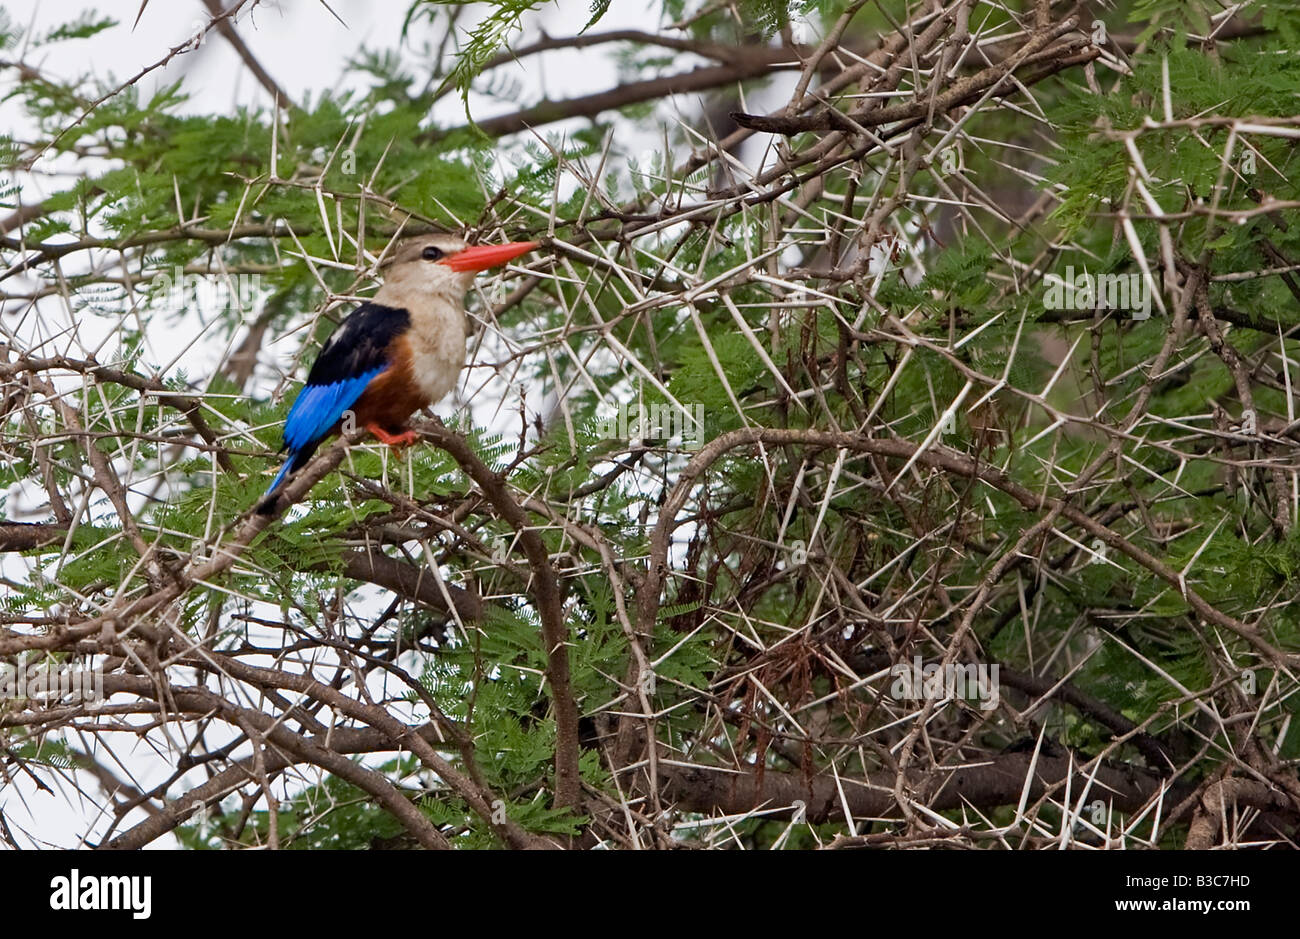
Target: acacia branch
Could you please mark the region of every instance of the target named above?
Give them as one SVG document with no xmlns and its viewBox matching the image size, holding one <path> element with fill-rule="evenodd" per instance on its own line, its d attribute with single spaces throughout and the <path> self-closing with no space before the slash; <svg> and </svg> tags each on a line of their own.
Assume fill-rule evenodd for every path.
<svg viewBox="0 0 1300 939">
<path fill-rule="evenodd" d="M 911 776 L 907 786 L 919 803 L 937 812 L 970 806 L 983 811 L 1018 803 L 1029 779 L 1028 798 L 1036 801 L 1068 787 L 1077 794 L 1092 780 L 1092 793 L 1121 811 L 1138 811 L 1164 792 L 1166 800 L 1191 792 L 1192 784 L 1170 782 L 1156 774 L 1124 765 L 1089 766 L 1088 761 L 1057 754 L 1010 752 L 970 761 L 959 767 L 937 768 Z M 799 813 L 812 824 L 844 819 L 845 803 L 855 820 L 898 816 L 892 771 L 854 779 L 825 775 L 809 777 L 766 770 L 761 777 L 752 771 L 697 765 L 664 764 L 665 798 L 675 801 L 678 810 L 740 816 L 761 808 L 765 817 L 787 818 Z"/>
<path fill-rule="evenodd" d="M 746 50 L 747 54 L 730 64 L 700 67 L 690 71 L 654 79 L 630 82 L 602 92 L 558 101 L 545 101 L 516 112 L 453 128 L 433 130 L 421 136 L 422 141 L 432 143 L 461 132 L 477 132 L 490 137 L 500 137 L 568 119 L 594 116 L 602 112 L 674 95 L 695 93 L 761 77 L 775 71 L 798 69 L 799 64 L 788 52 L 778 55 L 779 50 Z"/>
<path fill-rule="evenodd" d="M 1251 644 L 1266 660 L 1279 666 L 1300 662 L 1300 655 L 1282 652 L 1261 637 L 1257 629 L 1219 610 L 1186 584 L 1185 578 L 1143 549 L 1063 500 L 1036 494 L 1010 479 L 1003 472 L 937 444 L 925 450 L 907 440 L 879 439 L 839 432 L 789 428 L 750 428 L 730 432 L 712 440 L 686 466 L 661 507 L 652 537 L 648 569 L 638 594 L 638 627 L 642 632 L 653 628 L 661 601 L 660 591 L 667 568 L 667 555 L 675 518 L 701 475 L 712 463 L 736 447 L 761 443 L 772 445 L 803 445 L 818 448 L 837 448 L 903 459 L 983 482 L 1013 498 L 1028 510 L 1057 512 L 1129 557 L 1176 589 L 1191 607 L 1206 620 L 1231 631 Z"/>
<path fill-rule="evenodd" d="M 530 524 L 527 514 L 510 492 L 505 477 L 487 467 L 469 447 L 464 438 L 438 423 L 422 425 L 419 429 L 423 436 L 452 456 L 465 472 L 480 488 L 504 520 L 514 528 L 533 575 L 532 592 L 536 602 L 546 648 L 548 684 L 551 690 L 556 719 L 556 805 L 571 808 L 579 807 L 581 779 L 579 774 L 578 707 L 572 692 L 568 651 L 569 636 L 562 607 L 562 591 L 547 549 L 539 534 Z"/>
<path fill-rule="evenodd" d="M 25 372 L 34 373 L 56 370 L 73 372 L 133 389 L 143 394 L 151 394 L 167 405 L 183 414 L 214 454 L 220 467 L 227 473 L 236 472 L 229 455 L 215 432 L 202 415 L 203 402 L 200 397 L 175 392 L 158 379 L 152 379 L 92 361 L 65 356 L 55 356 L 42 358 L 23 357 L 11 363 L 0 365 L 0 380 Z"/>
</svg>

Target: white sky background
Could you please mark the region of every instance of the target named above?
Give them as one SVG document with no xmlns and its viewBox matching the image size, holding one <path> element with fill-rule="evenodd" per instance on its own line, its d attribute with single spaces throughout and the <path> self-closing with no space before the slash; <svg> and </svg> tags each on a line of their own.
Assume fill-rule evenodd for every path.
<svg viewBox="0 0 1300 939">
<path fill-rule="evenodd" d="M 236 26 L 245 43 L 281 87 L 298 102 L 317 99 L 322 91 L 368 87 L 368 75 L 343 76 L 344 63 L 362 47 L 399 51 L 409 70 L 418 76 L 428 74 L 421 55 L 425 38 L 436 47 L 436 37 L 425 23 L 415 29 L 415 44 L 397 45 L 407 0 L 328 0 L 343 24 L 316 0 L 268 1 L 239 16 Z M 22 60 L 49 76 L 63 79 L 88 76 L 117 85 L 159 59 L 209 19 L 201 0 L 151 0 L 134 30 L 140 0 L 113 0 L 96 6 L 98 13 L 116 18 L 120 24 L 89 39 L 64 42 L 29 53 Z M 213 29 L 198 50 L 184 53 L 138 82 L 142 100 L 181 78 L 191 98 L 180 111 L 195 114 L 230 113 L 239 105 L 270 105 L 270 97 L 223 38 Z M 612 45 L 591 50 L 551 52 L 500 70 L 521 83 L 522 101 L 501 102 L 472 94 L 469 104 L 478 119 L 512 111 L 542 98 L 565 98 L 607 89 L 617 83 L 618 74 L 612 54 L 624 46 Z M 39 792 L 21 773 L 0 791 L 0 808 L 21 844 L 24 831 L 45 840 L 31 843 L 73 847 L 100 814 L 68 785 L 54 795 Z M 224 336 L 190 344 L 199 329 L 200 315 L 191 311 L 163 333 L 150 336 L 149 361 L 162 365 L 175 360 L 198 385 L 227 350 Z M 51 297 L 40 306 L 42 321 L 31 326 L 45 336 L 75 324 L 78 333 L 61 341 L 59 351 L 78 356 L 109 338 L 100 360 L 112 359 L 114 318 L 81 316 Z M 91 7 L 79 0 L 0 0 L 10 20 L 40 36 Z M 561 0 L 526 19 L 521 43 L 536 37 L 539 27 L 554 36 L 574 34 L 590 17 L 590 0 Z M 141 740 L 126 765 L 137 784 L 148 787 L 167 778 L 172 755 Z M 656 11 L 641 3 L 615 2 L 595 30 L 660 27 Z M 619 142 L 644 138 L 644 149 L 661 149 L 664 134 L 658 122 L 624 122 Z M 25 139 L 34 133 L 18 101 L 0 101 L 0 126 Z M 69 177 L 25 177 L 23 199 L 27 204 L 67 185 Z M 464 123 L 464 107 L 453 93 L 438 103 L 431 117 L 444 124 Z M 13 519 L 40 520 L 45 512 L 11 492 L 6 514 Z M 272 346 L 287 369 L 301 340 L 296 334 Z M 777 103 L 794 79 L 782 76 L 760 95 L 762 103 Z M 475 416 L 490 421 L 500 401 L 474 401 Z M 699 114 L 698 98 L 678 98 L 675 105 L 685 117 Z M 0 573 L 20 578 L 11 558 L 0 562 Z M 0 91 L 8 91 L 15 72 L 0 73 Z M 509 423 L 517 427 L 513 403 L 500 409 Z M 692 67 L 693 61 L 679 60 L 665 72 Z M 472 8 L 461 19 L 467 26 L 477 21 Z M 120 831 L 141 819 L 139 814 L 127 818 Z M 155 846 L 175 845 L 170 835 Z M 483 378 L 476 377 L 469 386 L 477 391 Z M 82 784 L 97 793 L 88 778 Z"/>
</svg>

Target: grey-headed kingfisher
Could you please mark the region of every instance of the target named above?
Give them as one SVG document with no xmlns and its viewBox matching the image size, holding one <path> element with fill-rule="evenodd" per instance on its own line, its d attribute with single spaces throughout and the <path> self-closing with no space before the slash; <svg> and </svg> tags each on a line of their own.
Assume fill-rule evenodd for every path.
<svg viewBox="0 0 1300 939">
<path fill-rule="evenodd" d="M 500 265 L 537 247 L 536 241 L 470 246 L 453 235 L 435 234 L 410 238 L 400 243 L 382 265 L 386 278 L 373 299 L 359 306 L 330 334 L 286 418 L 281 449 L 289 456 L 258 506 L 263 514 L 273 514 L 278 490 L 288 475 L 305 465 L 322 441 L 339 429 L 347 411 L 351 411 L 356 426 L 367 428 L 378 440 L 395 448 L 412 444 L 417 435 L 404 425 L 413 413 L 440 400 L 454 387 L 465 362 L 466 344 L 464 297 L 476 273 Z"/>
</svg>

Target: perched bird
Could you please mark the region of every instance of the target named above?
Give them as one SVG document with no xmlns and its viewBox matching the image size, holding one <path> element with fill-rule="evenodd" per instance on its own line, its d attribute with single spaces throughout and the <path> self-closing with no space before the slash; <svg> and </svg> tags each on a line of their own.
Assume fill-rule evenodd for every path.
<svg viewBox="0 0 1300 939">
<path fill-rule="evenodd" d="M 452 235 L 436 234 L 406 239 L 382 265 L 386 279 L 374 298 L 355 309 L 327 339 L 286 419 L 281 449 L 289 456 L 258 506 L 262 514 L 273 514 L 277 493 L 288 475 L 306 464 L 321 442 L 339 428 L 347 411 L 351 411 L 356 426 L 366 427 L 380 441 L 394 448 L 413 444 L 417 435 L 404 425 L 413 413 L 440 400 L 454 387 L 465 360 L 466 329 L 463 299 L 476 273 L 502 264 L 537 247 L 536 241 L 472 246 Z"/>
</svg>

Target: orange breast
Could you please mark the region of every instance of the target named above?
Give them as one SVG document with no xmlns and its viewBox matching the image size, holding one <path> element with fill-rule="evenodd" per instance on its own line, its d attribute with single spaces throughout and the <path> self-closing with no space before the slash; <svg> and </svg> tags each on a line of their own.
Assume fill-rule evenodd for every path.
<svg viewBox="0 0 1300 939">
<path fill-rule="evenodd" d="M 412 365 L 412 352 L 409 342 L 404 335 L 398 335 L 390 347 L 390 367 L 371 381 L 354 407 L 357 423 L 362 426 L 373 422 L 387 429 L 400 429 L 412 414 L 429 403 L 420 390 L 415 380 Z"/>
</svg>

